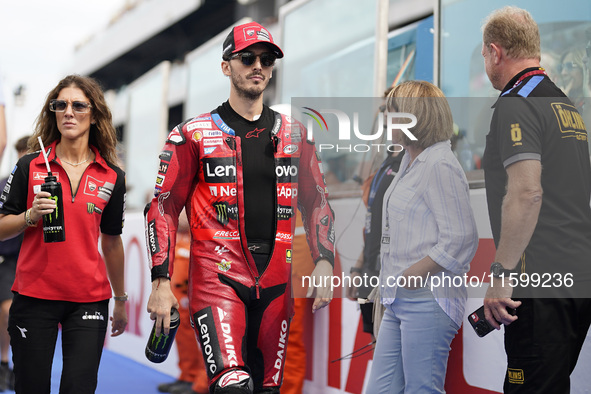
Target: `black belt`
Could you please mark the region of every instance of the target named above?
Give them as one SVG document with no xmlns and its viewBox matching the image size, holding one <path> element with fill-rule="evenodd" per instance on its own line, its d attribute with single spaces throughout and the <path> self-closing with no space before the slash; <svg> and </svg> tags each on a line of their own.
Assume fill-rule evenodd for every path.
<svg viewBox="0 0 591 394">
<path fill-rule="evenodd" d="M 272 245 L 271 243 L 255 242 L 248 242 L 248 248 L 251 253 L 260 254 L 270 254 L 272 249 Z"/>
</svg>

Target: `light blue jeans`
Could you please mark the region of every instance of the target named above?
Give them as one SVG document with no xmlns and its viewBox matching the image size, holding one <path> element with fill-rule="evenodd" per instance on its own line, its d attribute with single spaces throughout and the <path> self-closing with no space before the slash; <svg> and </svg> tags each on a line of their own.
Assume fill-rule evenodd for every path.
<svg viewBox="0 0 591 394">
<path fill-rule="evenodd" d="M 428 288 L 413 290 L 398 288 L 394 303 L 386 306 L 384 316 L 380 327 L 368 385 L 366 390 L 366 394 L 391 394 L 408 393 L 412 394 L 429 393 L 445 393 L 444 387 L 450 344 L 459 329 L 457 325 L 441 308 Z"/>
</svg>

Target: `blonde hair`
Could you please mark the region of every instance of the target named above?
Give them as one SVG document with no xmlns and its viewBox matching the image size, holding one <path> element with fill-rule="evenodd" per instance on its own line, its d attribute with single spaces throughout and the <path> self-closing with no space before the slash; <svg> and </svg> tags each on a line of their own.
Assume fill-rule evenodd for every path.
<svg viewBox="0 0 591 394">
<path fill-rule="evenodd" d="M 409 130 L 418 139 L 415 141 L 411 140 L 406 134 L 402 134 L 402 141 L 405 146 L 414 146 L 424 149 L 438 142 L 449 140 L 453 134 L 453 119 L 450 107 L 442 91 L 434 85 L 425 81 L 406 81 L 394 87 L 388 94 L 386 101 L 387 108 L 389 112 L 400 112 L 413 114 L 417 119 L 417 124 Z"/>
<path fill-rule="evenodd" d="M 40 145 L 37 138 L 40 136 L 45 146 L 61 138 L 61 135 L 57 126 L 57 122 L 55 113 L 49 110 L 49 104 L 51 100 L 57 98 L 62 89 L 70 87 L 75 87 L 81 89 L 90 102 L 92 107 L 91 111 L 95 121 L 91 126 L 90 130 L 89 143 L 97 148 L 101 156 L 109 163 L 116 165 L 118 161 L 116 148 L 117 146 L 116 131 L 112 123 L 112 115 L 106 103 L 103 92 L 98 82 L 94 78 L 78 75 L 69 75 L 64 78 L 49 92 L 44 105 L 36 121 L 34 133 L 28 141 L 29 151 L 33 152 L 40 150 Z"/>
<path fill-rule="evenodd" d="M 493 42 L 506 50 L 509 57 L 516 59 L 535 59 L 540 60 L 541 51 L 540 48 L 540 36 L 538 26 L 529 12 L 523 9 L 513 6 L 507 6 L 494 11 L 485 19 L 482 29 L 483 33 L 483 43 L 488 48 Z"/>
</svg>

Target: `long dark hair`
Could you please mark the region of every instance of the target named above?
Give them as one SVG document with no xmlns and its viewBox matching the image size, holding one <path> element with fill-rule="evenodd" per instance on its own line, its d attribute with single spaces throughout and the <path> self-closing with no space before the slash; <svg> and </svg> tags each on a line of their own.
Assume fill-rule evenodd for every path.
<svg viewBox="0 0 591 394">
<path fill-rule="evenodd" d="M 77 75 L 68 75 L 60 81 L 54 89 L 50 91 L 43 107 L 36 121 L 34 133 L 28 142 L 29 150 L 36 151 L 40 149 L 40 145 L 37 138 L 40 136 L 45 146 L 46 146 L 61 138 L 57 125 L 56 114 L 48 109 L 50 101 L 57 98 L 62 89 L 70 87 L 75 87 L 82 90 L 91 103 L 92 107 L 91 111 L 96 124 L 91 124 L 90 130 L 89 143 L 97 148 L 102 157 L 108 162 L 115 164 L 118 162 L 116 148 L 117 144 L 116 131 L 112 123 L 112 115 L 106 103 L 102 89 L 99 83 L 94 79 L 90 77 Z"/>
</svg>

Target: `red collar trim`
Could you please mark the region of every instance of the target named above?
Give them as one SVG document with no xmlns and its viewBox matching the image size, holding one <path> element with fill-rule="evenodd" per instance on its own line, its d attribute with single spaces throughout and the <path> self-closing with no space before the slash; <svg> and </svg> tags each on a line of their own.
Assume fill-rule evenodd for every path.
<svg viewBox="0 0 591 394">
<path fill-rule="evenodd" d="M 542 68 L 537 69 L 539 70 L 534 70 L 526 73 L 521 76 L 514 84 L 512 88 L 514 88 L 520 84 L 523 80 L 531 76 L 538 75 L 547 75 L 546 71 Z"/>
</svg>

